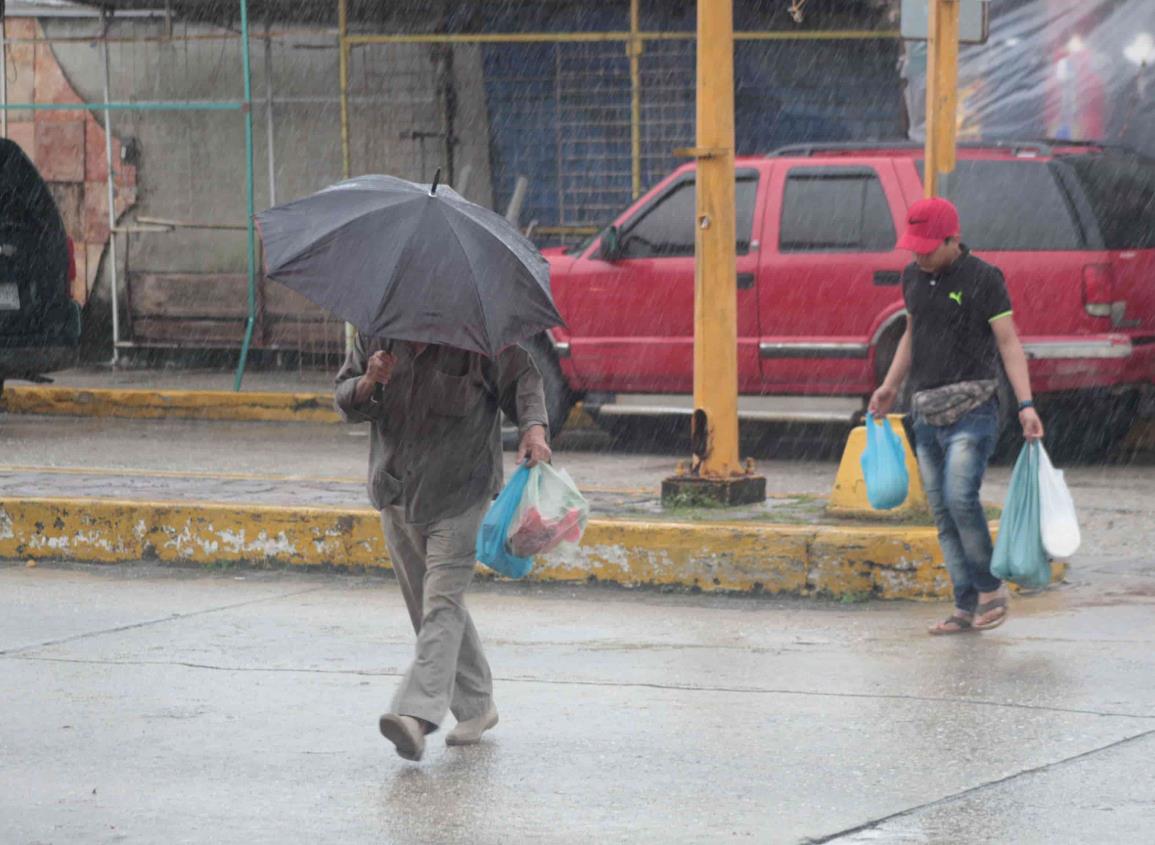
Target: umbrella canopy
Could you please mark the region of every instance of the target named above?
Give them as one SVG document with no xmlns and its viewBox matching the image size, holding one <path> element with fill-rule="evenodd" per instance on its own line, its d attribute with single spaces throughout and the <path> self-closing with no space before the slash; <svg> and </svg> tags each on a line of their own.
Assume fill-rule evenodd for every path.
<svg viewBox="0 0 1155 845">
<path fill-rule="evenodd" d="M 468 201 L 449 188 L 416 184 L 389 176 L 375 175 L 346 180 L 311 196 L 261 212 L 256 219 L 264 246 L 266 276 L 290 287 L 369 336 L 442 344 L 495 356 L 504 348 L 563 322 L 550 294 L 548 264 L 534 245 L 501 216 Z"/>
</svg>

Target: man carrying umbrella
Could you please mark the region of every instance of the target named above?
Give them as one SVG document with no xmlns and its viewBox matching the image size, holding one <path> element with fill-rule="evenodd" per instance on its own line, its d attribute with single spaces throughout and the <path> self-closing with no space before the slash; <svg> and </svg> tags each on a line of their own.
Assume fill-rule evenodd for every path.
<svg viewBox="0 0 1155 845">
<path fill-rule="evenodd" d="M 372 424 L 368 494 L 381 515 L 387 544 L 417 638 L 415 657 L 378 727 L 403 759 L 420 760 L 428 733 L 437 730 L 449 710 L 458 721 L 445 740 L 450 745 L 471 745 L 498 722 L 490 670 L 463 598 L 474 572 L 476 536 L 487 506 L 502 484 L 501 412 L 516 422 L 520 432 L 519 456 L 530 465 L 551 459 L 542 376 L 520 342 L 562 322 L 550 295 L 548 265 L 534 246 L 501 216 L 466 201 L 450 189 L 417 185 L 383 175 L 352 179 L 305 198 L 257 215 L 265 250 L 266 273 L 361 329 L 337 377 L 335 404 L 348 422 Z"/>
<path fill-rule="evenodd" d="M 446 738 L 447 745 L 471 745 L 497 723 L 490 671 L 477 633 L 463 599 L 474 572 L 476 534 L 489 502 L 502 485 L 500 409 L 518 421 L 521 437 L 519 452 L 531 465 L 551 458 L 546 436 L 546 409 L 541 377 L 530 356 L 519 346 L 510 347 L 494 359 L 446 346 L 358 338 L 337 377 L 336 405 L 348 422 L 371 422 L 369 493 L 374 506 L 380 510 L 389 551 L 417 636 L 416 655 L 379 727 L 404 759 L 421 759 L 427 734 L 438 727 L 449 709 L 459 722 Z"/>
</svg>

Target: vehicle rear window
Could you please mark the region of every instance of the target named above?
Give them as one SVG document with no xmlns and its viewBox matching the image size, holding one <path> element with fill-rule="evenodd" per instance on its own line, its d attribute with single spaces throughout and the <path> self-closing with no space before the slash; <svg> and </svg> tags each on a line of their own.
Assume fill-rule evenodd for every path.
<svg viewBox="0 0 1155 845">
<path fill-rule="evenodd" d="M 977 251 L 1055 251 L 1084 249 L 1084 241 L 1069 202 L 1046 162 L 1020 159 L 1007 161 L 965 160 L 957 161 L 956 169 L 945 182 L 944 196 L 954 202 L 959 209 L 964 244 Z M 921 176 L 922 161 L 918 164 Z"/>
<path fill-rule="evenodd" d="M 693 256 L 695 247 L 696 183 L 692 177 L 678 183 L 641 214 L 635 222 L 626 225 L 626 230 L 622 237 L 622 258 L 682 257 Z M 739 255 L 748 253 L 750 244 L 757 191 L 757 175 L 744 173 L 737 176 L 735 197 L 736 205 L 736 248 Z"/>
<path fill-rule="evenodd" d="M 1066 160 L 1075 172 L 1086 194 L 1098 223 L 1107 250 L 1155 249 L 1155 161 L 1137 156 L 1074 156 Z"/>
<path fill-rule="evenodd" d="M 792 169 L 787 176 L 783 205 L 779 247 L 782 252 L 817 252 L 840 251 L 889 252 L 895 248 L 896 234 L 890 209 L 876 171 L 868 168 L 821 168 L 806 167 Z"/>
</svg>

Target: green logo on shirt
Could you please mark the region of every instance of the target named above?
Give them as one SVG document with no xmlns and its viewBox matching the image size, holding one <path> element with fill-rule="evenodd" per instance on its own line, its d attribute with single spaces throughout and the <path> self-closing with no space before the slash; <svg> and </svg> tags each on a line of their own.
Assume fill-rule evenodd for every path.
<svg viewBox="0 0 1155 845">
<path fill-rule="evenodd" d="M 962 306 L 963 295 L 961 291 L 957 291 L 949 293 L 949 298 L 956 302 L 957 305 Z"/>
</svg>

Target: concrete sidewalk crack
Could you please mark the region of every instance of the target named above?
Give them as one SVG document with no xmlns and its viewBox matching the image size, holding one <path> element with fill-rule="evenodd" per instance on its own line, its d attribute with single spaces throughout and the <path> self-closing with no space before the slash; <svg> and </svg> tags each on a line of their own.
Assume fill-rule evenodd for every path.
<svg viewBox="0 0 1155 845">
<path fill-rule="evenodd" d="M 505 683 L 633 689 L 653 689 L 661 691 L 747 695 L 772 695 L 882 701 L 893 700 L 921 703 L 940 703 L 1012 709 L 1040 712 L 1155 721 L 1155 714 L 1147 714 L 1058 707 L 962 698 L 922 696 L 893 693 L 851 693 L 777 688 L 702 686 L 637 682 L 593 681 L 520 677 L 494 677 L 494 682 Z M 26 661 L 118 666 L 170 666 L 209 671 L 251 673 L 309 674 L 378 678 L 400 678 L 404 673 L 372 670 L 231 666 L 168 660 L 107 660 L 11 654 L 0 656 Z"/>
<path fill-rule="evenodd" d="M 925 810 L 954 802 L 964 798 L 1025 777 L 1046 772 L 1081 760 L 1155 736 L 1155 728 L 1072 756 L 1013 773 L 1009 775 L 971 787 L 944 797 L 899 811 L 832 834 L 800 840 L 800 845 L 822 845 L 843 837 L 870 830 L 895 819 L 906 817 Z"/>
<path fill-rule="evenodd" d="M 0 651 L 0 657 L 12 657 L 22 655 L 27 652 L 49 647 L 87 639 L 103 635 L 123 632 L 224 611 L 306 594 L 326 589 L 322 586 L 271 596 L 185 613 L 179 613 L 164 617 L 111 628 L 87 632 L 62 638 Z"/>
</svg>

